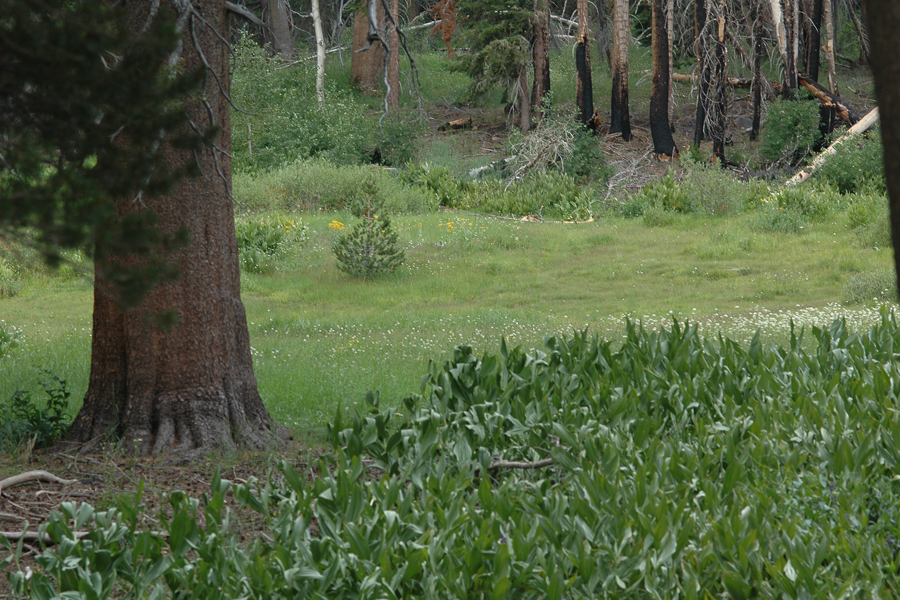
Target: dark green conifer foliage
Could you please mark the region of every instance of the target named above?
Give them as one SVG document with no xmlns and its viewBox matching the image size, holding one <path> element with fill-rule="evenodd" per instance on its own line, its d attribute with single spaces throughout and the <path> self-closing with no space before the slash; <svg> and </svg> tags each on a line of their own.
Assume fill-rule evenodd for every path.
<svg viewBox="0 0 900 600">
<path fill-rule="evenodd" d="M 390 219 L 384 212 L 384 204 L 372 179 L 365 181 L 364 199 L 354 202 L 352 209 L 354 216 L 360 219 L 359 223 L 353 225 L 351 230 L 337 239 L 334 244 L 334 250 L 340 270 L 352 276 L 369 279 L 387 272 L 392 272 L 404 262 L 405 254 L 399 244 L 399 237 L 396 229 L 392 227 Z"/>
<path fill-rule="evenodd" d="M 0 4 L 0 236 L 20 240 L 39 249 L 51 265 L 59 262 L 61 248 L 81 248 L 96 258 L 99 275 L 111 286 L 124 306 L 135 305 L 151 287 L 177 274 L 177 269 L 167 264 L 166 255 L 187 241 L 185 232 L 159 232 L 153 213 L 138 211 L 118 220 L 114 200 L 125 198 L 141 199 L 168 191 L 178 178 L 196 171 L 196 164 L 171 165 L 158 149 L 167 146 L 197 149 L 216 132 L 192 129 L 179 100 L 197 89 L 203 73 L 177 73 L 167 66 L 181 38 L 172 19 L 160 13 L 139 36 L 130 31 L 126 10 L 101 0 L 3 0 Z M 111 261 L 109 257 L 142 257 L 142 261 Z"/>
</svg>

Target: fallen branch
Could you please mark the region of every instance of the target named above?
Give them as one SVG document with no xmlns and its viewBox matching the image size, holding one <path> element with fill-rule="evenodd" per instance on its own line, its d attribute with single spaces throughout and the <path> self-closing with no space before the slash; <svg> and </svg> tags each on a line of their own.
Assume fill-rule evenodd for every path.
<svg viewBox="0 0 900 600">
<path fill-rule="evenodd" d="M 787 181 L 785 185 L 791 186 L 800 184 L 809 178 L 814 171 L 830 156 L 835 154 L 839 145 L 843 143 L 853 135 L 860 134 L 872 127 L 879 120 L 879 112 L 877 107 L 862 118 L 845 133 L 815 158 L 809 167 L 799 172 Z"/>
<path fill-rule="evenodd" d="M 75 479 L 69 480 L 61 478 L 46 471 L 40 470 L 26 472 L 3 479 L 0 483 L 0 492 L 5 489 L 33 481 L 43 481 L 65 485 L 71 485 L 76 483 L 80 480 Z"/>
<path fill-rule="evenodd" d="M 549 458 L 531 462 L 517 461 L 494 461 L 488 468 L 489 472 L 500 469 L 536 469 L 554 465 L 554 462 L 552 458 Z"/>
<path fill-rule="evenodd" d="M 826 89 L 815 81 L 798 72 L 798 83 L 804 87 L 818 99 L 822 105 L 829 108 L 833 107 L 840 118 L 852 126 L 861 120 L 862 116 L 851 108 L 843 103 Z"/>
</svg>

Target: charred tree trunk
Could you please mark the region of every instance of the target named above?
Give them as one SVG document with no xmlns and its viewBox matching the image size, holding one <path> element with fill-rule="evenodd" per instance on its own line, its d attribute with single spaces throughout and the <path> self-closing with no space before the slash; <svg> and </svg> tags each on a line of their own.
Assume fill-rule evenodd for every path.
<svg viewBox="0 0 900 600">
<path fill-rule="evenodd" d="M 388 73 L 388 82 L 389 92 L 387 98 L 388 106 L 394 109 L 398 109 L 400 102 L 399 65 L 399 50 L 400 50 L 398 29 L 400 16 L 399 11 L 399 0 L 391 0 L 391 11 L 393 18 L 393 24 L 390 29 L 389 40 Z"/>
<path fill-rule="evenodd" d="M 632 137 L 629 112 L 629 100 L 628 77 L 629 49 L 631 38 L 628 4 L 628 0 L 615 0 L 613 10 L 613 41 L 612 64 L 612 87 L 610 133 L 621 133 L 623 141 L 630 141 Z"/>
<path fill-rule="evenodd" d="M 757 140 L 759 134 L 761 110 L 763 79 L 761 65 L 764 52 L 765 52 L 764 41 L 765 30 L 761 15 L 761 0 L 752 0 L 752 12 L 751 19 L 753 23 L 754 56 L 753 69 L 753 80 L 752 89 L 753 93 L 752 110 L 752 119 L 750 137 L 751 141 Z"/>
<path fill-rule="evenodd" d="M 652 85 L 650 103 L 650 129 L 656 156 L 661 160 L 669 160 L 677 157 L 678 151 L 673 138 L 668 116 L 668 94 L 670 65 L 668 59 L 668 47 L 666 22 L 663 6 L 663 0 L 651 0 L 652 12 L 652 45 L 651 50 L 653 62 L 652 75 Z"/>
<path fill-rule="evenodd" d="M 889 197 L 891 229 L 894 249 L 895 271 L 900 272 L 900 182 L 900 61 L 896 61 L 896 50 L 900 45 L 900 4 L 893 0 L 864 0 L 865 8 L 868 18 L 867 27 L 870 35 L 871 49 L 870 61 L 875 81 L 876 95 L 881 116 L 881 129 L 884 152 L 884 168 Z M 898 293 L 900 293 L 900 282 L 898 282 Z"/>
<path fill-rule="evenodd" d="M 369 50 L 360 51 L 367 45 L 370 25 L 367 10 L 358 10 L 354 16 L 353 37 L 353 52 L 351 62 L 351 82 L 365 92 L 372 92 L 380 89 L 384 71 L 384 47 L 379 41 L 372 41 Z M 376 4 L 375 14 L 377 19 L 376 27 L 381 27 L 384 20 L 384 10 L 380 0 L 367 0 Z"/>
<path fill-rule="evenodd" d="M 588 5 L 587 0 L 578 0 L 578 37 L 576 45 L 576 102 L 581 122 L 587 126 L 592 119 L 594 111 L 592 93 L 591 64 L 589 18 Z"/>
<path fill-rule="evenodd" d="M 821 27 L 823 11 L 823 0 L 813 0 L 813 10 L 811 15 L 810 32 L 807 61 L 807 70 L 811 78 L 818 82 L 820 61 L 821 39 Z"/>
<path fill-rule="evenodd" d="M 849 11 L 858 35 L 860 42 L 860 52 L 859 63 L 862 65 L 869 65 L 870 44 L 867 26 L 867 14 L 866 1 L 861 2 L 861 19 L 857 18 L 852 6 Z"/>
<path fill-rule="evenodd" d="M 118 202 L 119 217 L 125 218 L 136 210 L 147 209 L 157 213 L 159 230 L 170 234 L 187 228 L 192 242 L 173 257 L 182 271 L 179 279 L 152 290 L 138 307 L 126 312 L 119 307 L 97 269 L 94 300 L 91 371 L 84 402 L 67 435 L 67 441 L 84 444 L 118 440 L 126 451 L 138 454 L 176 454 L 188 460 L 213 447 L 249 446 L 261 449 L 272 441 L 277 428 L 260 399 L 253 371 L 246 316 L 240 296 L 240 276 L 230 186 L 231 177 L 229 104 L 219 85 L 228 90 L 230 53 L 219 37 L 230 30 L 224 0 L 195 0 L 184 24 L 185 39 L 178 63 L 186 70 L 202 69 L 206 63 L 216 72 L 206 76 L 205 93 L 186 102 L 185 109 L 201 131 L 213 125 L 223 131 L 214 148 L 196 154 L 181 149 L 168 138 L 163 139 L 162 151 L 174 166 L 196 159 L 203 175 L 183 181 L 167 196 L 144 198 L 142 206 L 125 197 Z M 130 22 L 136 33 L 145 25 L 151 3 L 134 3 Z M 172 312 L 179 316 L 179 322 L 168 330 L 154 325 L 154 316 Z M 109 256 L 112 263 L 131 260 L 115 256 L 112 248 L 99 248 L 97 256 Z M 162 9 L 178 14 L 177 3 L 164 0 Z"/>
<path fill-rule="evenodd" d="M 675 9 L 675 0 L 667 0 L 666 9 L 667 49 L 669 69 L 668 94 L 667 103 L 668 119 L 673 132 L 675 132 L 674 109 L 674 87 L 672 79 L 672 74 L 674 70 L 674 33 L 675 21 L 674 17 Z"/>
<path fill-rule="evenodd" d="M 534 67 L 534 79 L 531 96 L 531 102 L 540 113 L 545 94 L 550 91 L 549 46 L 550 0 L 535 0 L 534 5 L 535 14 L 533 59 Z"/>
<path fill-rule="evenodd" d="M 263 31 L 264 40 L 268 44 L 272 54 L 277 54 L 288 60 L 293 58 L 292 38 L 290 32 L 290 15 L 286 0 L 261 0 L 263 19 L 267 26 Z"/>
<path fill-rule="evenodd" d="M 715 88 L 714 101 L 711 105 L 713 109 L 712 121 L 712 135 L 714 159 L 724 168 L 725 164 L 725 156 L 724 152 L 726 111 L 727 107 L 726 97 L 727 75 L 726 50 L 725 44 L 726 36 L 726 23 L 725 0 L 719 0 L 715 12 L 716 23 L 715 48 L 715 74 L 714 78 Z"/>
<path fill-rule="evenodd" d="M 697 103 L 695 122 L 694 146 L 699 146 L 706 136 L 706 124 L 709 101 L 710 73 L 708 54 L 708 45 L 706 41 L 708 36 L 707 29 L 708 11 L 704 0 L 695 0 L 695 27 L 696 39 L 695 46 L 698 59 L 698 69 L 699 79 Z"/>
</svg>

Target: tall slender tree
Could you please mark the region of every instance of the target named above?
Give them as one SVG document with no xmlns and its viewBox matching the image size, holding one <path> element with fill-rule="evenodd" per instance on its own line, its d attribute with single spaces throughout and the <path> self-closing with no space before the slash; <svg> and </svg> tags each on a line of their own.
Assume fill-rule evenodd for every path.
<svg viewBox="0 0 900 600">
<path fill-rule="evenodd" d="M 698 64 L 698 76 L 699 80 L 695 122 L 694 145 L 698 147 L 706 135 L 706 125 L 708 108 L 710 100 L 710 88 L 711 72 L 709 56 L 709 47 L 706 41 L 709 36 L 707 29 L 708 15 L 708 9 L 705 0 L 695 0 L 694 7 L 695 35 L 695 48 Z"/>
<path fill-rule="evenodd" d="M 715 33 L 711 37 L 713 41 L 715 61 L 714 86 L 715 90 L 714 97 L 711 107 L 713 111 L 711 122 L 712 128 L 713 154 L 718 163 L 724 167 L 725 163 L 724 145 L 725 139 L 725 128 L 727 104 L 726 98 L 727 84 L 726 33 L 727 20 L 725 0 L 712 0 L 711 6 L 714 10 Z"/>
<path fill-rule="evenodd" d="M 590 30 L 589 23 L 589 12 L 587 0 L 578 0 L 578 34 L 575 51 L 576 59 L 576 101 L 581 122 L 586 125 L 592 120 L 594 111 L 592 91 L 591 56 Z"/>
<path fill-rule="evenodd" d="M 534 78 L 531 96 L 531 103 L 540 111 L 546 94 L 550 91 L 549 45 L 550 41 L 549 31 L 550 15 L 550 0 L 534 0 L 534 32 L 533 55 Z"/>
<path fill-rule="evenodd" d="M 811 79 L 818 81 L 819 73 L 821 46 L 821 28 L 823 12 L 823 0 L 812 0 L 813 4 L 813 9 L 810 16 L 810 31 L 808 43 L 807 68 L 807 73 Z"/>
<path fill-rule="evenodd" d="M 653 59 L 651 96 L 650 103 L 650 127 L 655 153 L 660 160 L 668 160 L 679 155 L 673 138 L 668 116 L 669 61 L 666 20 L 663 5 L 663 0 L 651 0 L 651 16 L 652 38 L 651 54 Z"/>
<path fill-rule="evenodd" d="M 632 137 L 629 112 L 629 95 L 628 78 L 629 52 L 631 40 L 631 33 L 628 0 L 614 0 L 613 8 L 612 83 L 611 116 L 609 133 L 621 133 L 623 141 L 630 141 Z"/>
<path fill-rule="evenodd" d="M 751 0 L 751 18 L 753 30 L 753 43 L 754 47 L 752 97 L 752 116 L 750 136 L 750 141 L 758 139 L 760 125 L 762 96 L 762 88 L 764 84 L 762 69 L 762 62 L 765 49 L 764 43 L 765 29 L 762 17 L 762 0 Z"/>
<path fill-rule="evenodd" d="M 263 30 L 263 36 L 272 53 L 277 54 L 287 60 L 293 59 L 293 45 L 290 30 L 290 8 L 286 0 L 261 0 L 263 20 L 266 26 Z"/>
</svg>

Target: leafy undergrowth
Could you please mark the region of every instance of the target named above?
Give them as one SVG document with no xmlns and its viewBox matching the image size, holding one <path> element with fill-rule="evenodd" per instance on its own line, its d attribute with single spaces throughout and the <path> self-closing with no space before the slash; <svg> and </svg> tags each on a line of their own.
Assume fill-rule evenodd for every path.
<svg viewBox="0 0 900 600">
<path fill-rule="evenodd" d="M 855 334 L 841 321 L 810 331 L 817 344 L 809 351 L 796 331 L 784 347 L 701 338 L 695 328 L 677 323 L 656 334 L 629 323 L 625 344 L 616 345 L 583 335 L 547 339 L 543 351 L 502 348 L 499 355 L 478 355 L 461 345 L 444 365 L 433 364 L 422 385 L 428 396 L 410 396 L 400 408 L 382 409 L 375 394 L 368 396 L 369 407 L 342 422 L 341 411 L 329 432 L 335 450 L 310 483 L 285 461 L 268 479 L 232 484 L 215 477 L 210 495 L 199 501 L 172 493 L 172 513 L 159 524 L 166 536 L 140 531 L 137 516 L 126 508 L 98 513 L 69 504 L 45 529 L 57 544 L 37 558 L 42 570 L 13 576 L 14 588 L 38 598 L 76 589 L 85 596 L 245 598 L 597 598 L 897 597 L 900 430 L 900 325 L 885 312 L 877 326 Z M 260 513 L 269 527 L 248 545 L 231 532 L 234 505 Z M 89 532 L 76 542 L 79 525 Z"/>
</svg>

